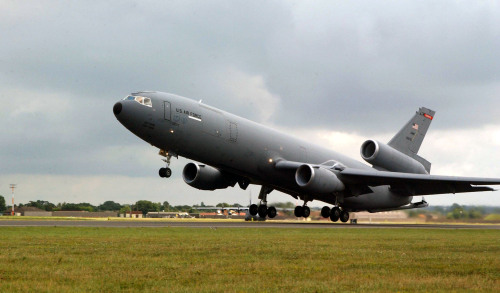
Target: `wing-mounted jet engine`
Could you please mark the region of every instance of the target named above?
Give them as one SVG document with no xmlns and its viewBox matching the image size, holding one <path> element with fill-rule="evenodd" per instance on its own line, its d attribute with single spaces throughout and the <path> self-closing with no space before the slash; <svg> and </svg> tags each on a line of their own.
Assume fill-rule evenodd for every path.
<svg viewBox="0 0 500 293">
<path fill-rule="evenodd" d="M 316 194 L 329 194 L 340 191 L 344 191 L 345 187 L 342 181 L 337 178 L 336 174 L 332 171 L 327 169 L 320 166 L 313 166 L 308 164 L 304 164 L 298 168 L 295 175 L 296 183 L 306 191 Z"/>
<path fill-rule="evenodd" d="M 183 179 L 187 184 L 198 189 L 203 190 L 207 190 L 224 189 L 230 186 L 233 187 L 237 181 L 229 175 L 223 173 L 217 169 L 213 167 L 206 165 L 201 165 L 190 162 L 184 168 L 182 173 Z"/>
</svg>

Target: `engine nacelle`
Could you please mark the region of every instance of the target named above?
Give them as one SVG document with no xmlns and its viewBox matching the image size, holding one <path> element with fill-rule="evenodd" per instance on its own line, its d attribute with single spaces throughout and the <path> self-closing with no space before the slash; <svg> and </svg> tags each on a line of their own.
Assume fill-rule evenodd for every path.
<svg viewBox="0 0 500 293">
<path fill-rule="evenodd" d="M 428 174 L 428 173 L 422 164 L 416 160 L 410 157 L 387 145 L 374 140 L 367 140 L 362 144 L 360 152 L 363 159 L 367 162 L 375 166 L 383 168 L 386 170 L 394 172 L 400 172 L 420 174 Z"/>
<path fill-rule="evenodd" d="M 199 165 L 191 162 L 187 164 L 184 168 L 182 173 L 184 181 L 189 185 L 198 189 L 204 190 L 208 190 L 223 189 L 235 185 L 236 181 L 232 178 L 222 173 L 217 169 L 207 165 Z"/>
<path fill-rule="evenodd" d="M 336 175 L 331 171 L 327 169 L 320 167 L 314 167 L 308 164 L 304 164 L 298 168 L 295 175 L 296 183 L 302 188 L 307 191 L 318 194 L 330 194 L 334 192 L 341 191 L 345 189 L 345 187 L 342 181 L 338 179 Z"/>
</svg>

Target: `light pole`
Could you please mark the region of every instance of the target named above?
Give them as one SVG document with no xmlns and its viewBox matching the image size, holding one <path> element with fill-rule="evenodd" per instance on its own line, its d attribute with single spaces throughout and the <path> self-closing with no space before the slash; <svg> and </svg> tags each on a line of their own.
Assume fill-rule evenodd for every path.
<svg viewBox="0 0 500 293">
<path fill-rule="evenodd" d="M 10 187 L 12 191 L 12 208 L 11 215 L 13 216 L 15 215 L 14 200 L 14 189 L 16 188 L 16 184 L 10 184 Z"/>
</svg>

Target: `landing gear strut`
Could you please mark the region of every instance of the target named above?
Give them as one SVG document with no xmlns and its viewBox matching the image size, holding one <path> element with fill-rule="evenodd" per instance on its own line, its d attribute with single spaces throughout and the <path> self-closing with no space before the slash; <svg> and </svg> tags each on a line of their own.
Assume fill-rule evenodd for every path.
<svg viewBox="0 0 500 293">
<path fill-rule="evenodd" d="M 265 218 L 266 216 L 270 218 L 274 218 L 277 214 L 277 210 L 276 210 L 275 206 L 267 207 L 267 195 L 274 190 L 271 188 L 267 186 L 262 186 L 262 187 L 259 194 L 259 199 L 261 200 L 260 205 L 258 205 L 254 204 L 250 205 L 249 210 L 250 215 L 254 216 L 258 214 L 261 218 Z"/>
<path fill-rule="evenodd" d="M 163 150 L 160 150 L 159 154 L 167 158 L 165 159 L 161 159 L 166 163 L 166 167 L 164 168 L 160 168 L 158 174 L 159 172 L 159 176 L 163 178 L 168 178 L 171 176 L 172 172 L 170 168 L 169 167 L 171 158 L 175 155 Z"/>
</svg>

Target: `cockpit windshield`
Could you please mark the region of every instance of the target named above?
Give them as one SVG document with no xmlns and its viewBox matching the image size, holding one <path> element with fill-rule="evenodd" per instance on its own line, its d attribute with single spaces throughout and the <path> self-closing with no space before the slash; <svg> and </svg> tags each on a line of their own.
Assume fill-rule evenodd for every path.
<svg viewBox="0 0 500 293">
<path fill-rule="evenodd" d="M 152 103 L 150 98 L 146 97 L 138 96 L 132 96 L 130 95 L 126 97 L 122 100 L 133 100 L 145 106 L 152 107 Z"/>
</svg>

